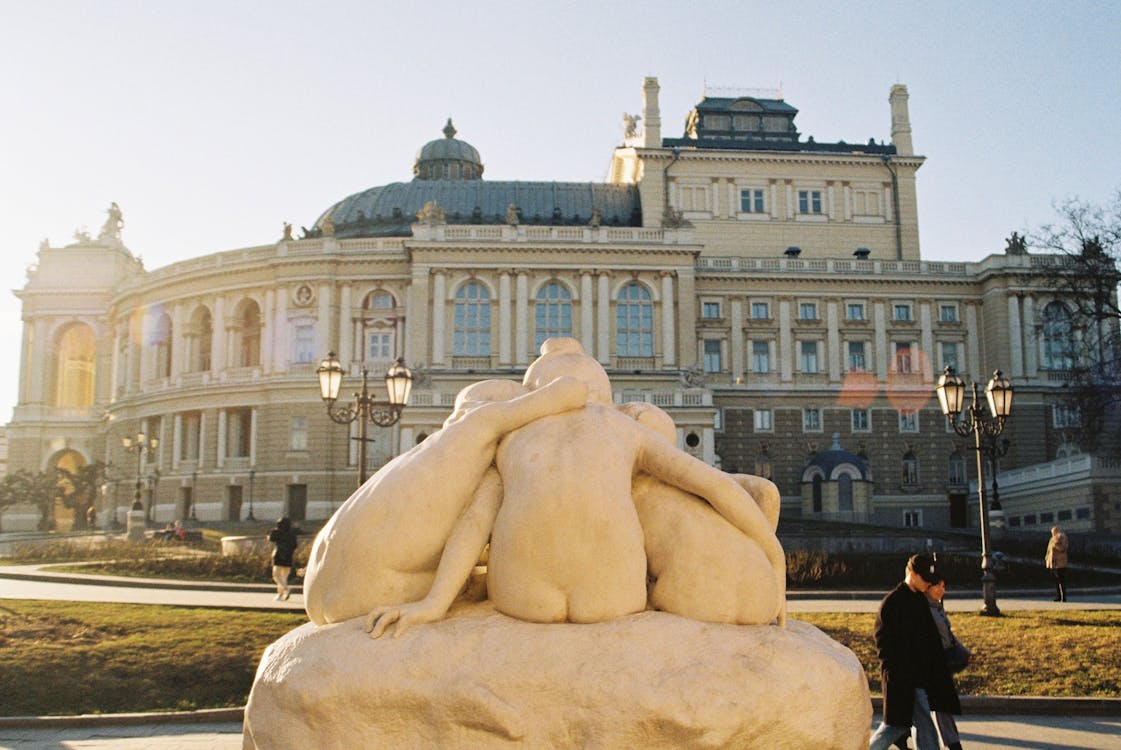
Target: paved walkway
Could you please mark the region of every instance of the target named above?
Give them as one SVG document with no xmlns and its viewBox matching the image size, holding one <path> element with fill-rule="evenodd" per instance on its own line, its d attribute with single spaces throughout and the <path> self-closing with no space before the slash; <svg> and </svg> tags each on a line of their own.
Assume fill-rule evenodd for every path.
<svg viewBox="0 0 1121 750">
<path fill-rule="evenodd" d="M 0 720 L 0 750 L 241 750 L 241 723 L 226 713 L 201 712 L 194 714 L 152 714 L 100 717 L 72 717 L 34 721 Z M 223 584 L 81 575 L 52 571 L 49 566 L 0 566 L 0 598 L 43 599 L 129 603 L 152 603 L 177 606 L 303 610 L 302 596 L 297 592 L 286 602 L 274 601 L 274 588 L 268 584 Z M 959 723 L 964 746 L 972 750 L 1120 750 L 1121 742 L 1121 710 L 1115 702 L 1106 708 L 1111 715 L 1072 715 L 1057 701 L 1054 709 L 1009 709 L 1009 714 L 964 716 Z M 1094 609 L 1121 610 L 1121 589 L 1072 589 L 1069 603 L 1051 602 L 1051 591 L 1005 591 L 998 600 L 1002 610 L 1065 610 Z M 849 592 L 790 592 L 789 612 L 875 612 L 883 592 L 857 591 Z M 980 595 L 958 592 L 946 601 L 949 611 L 980 611 Z"/>
</svg>

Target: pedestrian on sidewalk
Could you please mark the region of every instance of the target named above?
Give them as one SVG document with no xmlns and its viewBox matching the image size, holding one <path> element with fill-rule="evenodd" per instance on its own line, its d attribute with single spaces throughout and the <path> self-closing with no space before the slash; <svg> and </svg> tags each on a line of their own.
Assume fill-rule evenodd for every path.
<svg viewBox="0 0 1121 750">
<path fill-rule="evenodd" d="M 887 750 L 898 740 L 909 735 L 914 725 L 917 750 L 939 750 L 939 741 L 930 710 L 960 713 L 960 705 L 925 593 L 936 577 L 935 560 L 929 553 L 910 556 L 906 566 L 904 580 L 882 600 L 876 618 L 874 636 L 882 666 L 883 704 L 883 721 L 872 735 L 868 750 Z"/>
<path fill-rule="evenodd" d="M 946 591 L 946 583 L 942 576 L 936 572 L 936 581 L 930 585 L 925 593 L 928 601 L 932 618 L 938 630 L 947 665 L 952 674 L 959 672 L 973 661 L 973 653 L 957 639 L 952 630 L 949 619 L 942 602 Z M 935 710 L 934 717 L 942 744 L 952 750 L 963 750 L 953 713 Z"/>
<path fill-rule="evenodd" d="M 288 517 L 281 517 L 270 531 L 268 535 L 268 540 L 276 545 L 273 555 L 272 576 L 277 588 L 276 600 L 287 600 L 290 595 L 288 581 L 293 565 L 293 559 L 297 544 L 297 532 Z"/>
<path fill-rule="evenodd" d="M 1066 602 L 1065 583 L 1065 574 L 1068 563 L 1069 538 L 1058 525 L 1051 528 L 1051 537 L 1048 543 L 1045 559 L 1045 564 L 1055 581 L 1056 587 L 1056 596 L 1054 601 L 1061 602 Z"/>
</svg>

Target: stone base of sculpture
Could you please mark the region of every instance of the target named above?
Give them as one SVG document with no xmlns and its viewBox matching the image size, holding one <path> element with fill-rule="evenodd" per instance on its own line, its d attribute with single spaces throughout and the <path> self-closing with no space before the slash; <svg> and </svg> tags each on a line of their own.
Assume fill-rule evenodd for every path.
<svg viewBox="0 0 1121 750">
<path fill-rule="evenodd" d="M 361 617 L 321 628 L 309 623 L 289 633 L 267 648 L 246 708 L 244 743 L 246 750 L 325 748 L 674 748 L 853 749 L 866 747 L 872 711 L 865 673 L 853 653 L 808 624 L 790 620 L 786 628 L 713 624 L 653 611 L 595 624 L 536 624 L 505 617 L 486 601 L 457 603 L 447 619 L 411 629 L 399 638 L 370 639 Z"/>
<path fill-rule="evenodd" d="M 147 525 L 146 518 L 146 514 L 144 510 L 129 510 L 127 517 L 127 540 L 131 542 L 143 542 L 146 537 L 146 531 Z"/>
</svg>

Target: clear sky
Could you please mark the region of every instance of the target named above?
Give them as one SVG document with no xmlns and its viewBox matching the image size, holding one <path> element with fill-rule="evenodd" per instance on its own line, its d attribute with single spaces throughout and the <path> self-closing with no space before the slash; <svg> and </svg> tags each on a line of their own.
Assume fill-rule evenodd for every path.
<svg viewBox="0 0 1121 750">
<path fill-rule="evenodd" d="M 622 112 L 640 113 L 643 76 L 660 78 L 663 136 L 676 137 L 705 86 L 781 88 L 803 135 L 821 141 L 890 140 L 889 88 L 898 81 L 909 86 L 914 148 L 928 159 L 917 177 L 922 255 L 929 260 L 976 260 L 1004 248 L 1003 237 L 1053 219 L 1052 202 L 1073 196 L 1104 203 L 1121 185 L 1121 107 L 1119 95 L 1121 4 L 1113 2 L 723 2 L 646 0 L 627 2 L 448 2 L 169 0 L 0 0 L 0 97 L 5 111 L 0 120 L 0 272 L 9 289 L 21 288 L 42 239 L 66 245 L 79 227 L 96 234 L 115 200 L 125 215 L 124 242 L 150 269 L 202 254 L 272 242 L 280 237 L 284 220 L 309 227 L 332 202 L 366 187 L 410 179 L 414 153 L 453 117 L 460 137 L 480 149 L 489 179 L 603 181 L 613 148 L 622 141 Z M 8 420 L 16 400 L 20 326 L 18 299 L 4 292 L 0 296 L 0 343 L 9 364 L 0 374 L 0 422 Z"/>
</svg>

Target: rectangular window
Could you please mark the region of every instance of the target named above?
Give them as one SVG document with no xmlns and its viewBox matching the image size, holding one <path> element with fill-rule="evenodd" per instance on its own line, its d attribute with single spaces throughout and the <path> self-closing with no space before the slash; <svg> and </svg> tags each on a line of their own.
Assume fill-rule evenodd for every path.
<svg viewBox="0 0 1121 750">
<path fill-rule="evenodd" d="M 1082 507 L 1075 510 L 1075 516 L 1077 520 L 1085 520 L 1090 518 L 1090 507 Z"/>
<path fill-rule="evenodd" d="M 950 304 L 944 304 L 940 306 L 939 319 L 942 322 L 958 322 L 957 307 L 958 306 Z"/>
<path fill-rule="evenodd" d="M 293 362 L 299 364 L 313 363 L 316 357 L 315 336 L 315 329 L 314 324 L 301 323 L 294 326 L 293 345 Z"/>
<path fill-rule="evenodd" d="M 921 528 L 923 525 L 922 509 L 916 509 L 914 510 L 907 510 L 903 511 L 903 525 L 908 528 Z"/>
<path fill-rule="evenodd" d="M 908 304 L 895 304 L 893 307 L 893 320 L 904 322 L 908 322 L 912 320 L 911 313 L 911 306 Z"/>
<path fill-rule="evenodd" d="M 1074 405 L 1064 404 L 1057 404 L 1052 406 L 1053 418 L 1053 426 L 1060 429 L 1080 427 L 1082 423 L 1080 411 L 1078 407 Z"/>
<path fill-rule="evenodd" d="M 864 304 L 860 303 L 848 303 L 846 309 L 846 316 L 849 321 L 865 321 L 865 311 Z"/>
<path fill-rule="evenodd" d="M 869 190 L 853 190 L 853 210 L 855 215 L 862 216 L 880 216 L 880 195 L 877 191 Z"/>
<path fill-rule="evenodd" d="M 1028 514 L 1024 516 L 1024 525 L 1035 525 L 1037 522 L 1037 518 L 1035 514 Z"/>
<path fill-rule="evenodd" d="M 958 343 L 942 342 L 942 369 L 948 366 L 958 370 L 959 368 L 959 362 Z"/>
<path fill-rule="evenodd" d="M 196 411 L 184 413 L 181 419 L 181 436 L 180 459 L 186 461 L 197 461 L 199 456 L 201 413 Z"/>
<path fill-rule="evenodd" d="M 821 414 L 820 409 L 813 407 L 803 409 L 803 430 L 806 432 L 817 432 L 821 431 Z"/>
<path fill-rule="evenodd" d="M 1021 527 L 1021 518 L 1018 516 L 1009 517 L 1009 527 Z"/>
<path fill-rule="evenodd" d="M 290 433 L 289 450 L 294 451 L 306 451 L 308 447 L 308 429 L 307 416 L 292 416 L 290 420 Z"/>
<path fill-rule="evenodd" d="M 252 409 L 245 408 L 227 410 L 226 429 L 226 457 L 246 457 L 250 455 L 252 424 Z"/>
<path fill-rule="evenodd" d="M 721 372 L 722 368 L 721 357 L 721 342 L 718 340 L 713 340 L 705 339 L 704 344 L 703 363 L 705 372 L 710 373 L 716 373 Z"/>
<path fill-rule="evenodd" d="M 798 195 L 799 214 L 822 214 L 822 192 L 818 190 L 799 190 Z"/>
<path fill-rule="evenodd" d="M 866 361 L 865 342 L 861 341 L 853 341 L 848 343 L 848 369 L 851 371 L 866 371 Z"/>
<path fill-rule="evenodd" d="M 703 302 L 702 309 L 702 317 L 706 319 L 716 319 L 721 317 L 720 312 L 720 304 L 717 302 Z"/>
<path fill-rule="evenodd" d="M 753 302 L 751 305 L 751 318 L 757 320 L 769 320 L 769 305 L 765 302 Z"/>
<path fill-rule="evenodd" d="M 804 320 L 817 320 L 816 303 L 808 302 L 804 302 L 799 304 L 799 319 Z"/>
<path fill-rule="evenodd" d="M 853 409 L 851 413 L 851 423 L 853 432 L 870 432 L 870 414 L 868 409 Z"/>
<path fill-rule="evenodd" d="M 894 361 L 896 372 L 901 373 L 913 373 L 913 359 L 912 352 L 913 342 L 894 342 Z"/>
<path fill-rule="evenodd" d="M 743 213 L 764 213 L 764 191 L 760 189 L 745 189 L 740 191 L 740 211 Z"/>
<path fill-rule="evenodd" d="M 770 372 L 769 359 L 769 343 L 766 341 L 752 341 L 752 371 L 756 373 L 766 373 Z"/>
<path fill-rule="evenodd" d="M 1058 521 L 1068 521 L 1072 520 L 1072 511 L 1068 509 L 1058 511 Z"/>
<path fill-rule="evenodd" d="M 366 338 L 366 361 L 370 361 L 387 360 L 393 358 L 393 342 L 394 334 L 390 332 L 378 331 L 367 331 Z"/>
<path fill-rule="evenodd" d="M 768 409 L 755 409 L 753 413 L 754 429 L 758 432 L 769 432 L 773 430 L 772 410 Z"/>
<path fill-rule="evenodd" d="M 899 415 L 899 432 L 918 432 L 918 419 L 917 412 L 907 413 L 900 412 Z"/>
<path fill-rule="evenodd" d="M 817 341 L 800 341 L 801 355 L 801 372 L 806 373 L 818 373 L 817 346 Z"/>
<path fill-rule="evenodd" d="M 706 186 L 693 186 L 683 185 L 678 187 L 678 191 L 680 196 L 680 209 L 683 211 L 692 211 L 701 212 L 709 210 L 708 189 Z"/>
<path fill-rule="evenodd" d="M 1041 512 L 1040 515 L 1040 523 L 1048 524 L 1054 522 L 1054 512 Z"/>
</svg>

